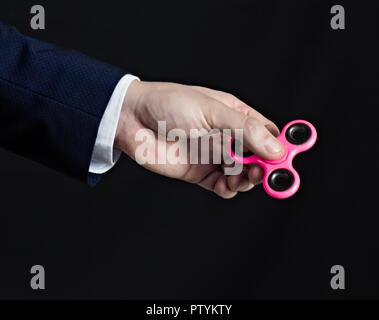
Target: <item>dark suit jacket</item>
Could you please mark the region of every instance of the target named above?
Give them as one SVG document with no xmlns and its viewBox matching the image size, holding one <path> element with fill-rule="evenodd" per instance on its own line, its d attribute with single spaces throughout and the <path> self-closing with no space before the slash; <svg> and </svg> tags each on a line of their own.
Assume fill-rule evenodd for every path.
<svg viewBox="0 0 379 320">
<path fill-rule="evenodd" d="M 60 48 L 22 35 L 15 28 L 6 26 L 0 23 L 0 146 L 10 151 L 31 159 L 83 181 L 95 184 L 100 177 L 88 173 L 92 153 L 99 125 L 108 102 L 116 85 L 125 72 L 78 53 Z"/>
</svg>

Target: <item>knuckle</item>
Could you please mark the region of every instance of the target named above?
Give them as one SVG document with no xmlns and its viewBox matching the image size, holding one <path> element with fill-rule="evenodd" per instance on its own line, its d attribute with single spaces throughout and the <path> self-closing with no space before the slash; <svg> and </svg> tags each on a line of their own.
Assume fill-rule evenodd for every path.
<svg viewBox="0 0 379 320">
<path fill-rule="evenodd" d="M 230 93 L 222 91 L 218 91 L 219 99 L 225 104 L 233 108 L 234 108 L 238 107 L 241 103 L 239 99 L 237 97 Z"/>
<path fill-rule="evenodd" d="M 228 100 L 229 104 L 233 107 L 235 107 L 239 105 L 240 104 L 240 100 L 232 94 L 228 93 L 226 93 L 226 97 Z"/>
<path fill-rule="evenodd" d="M 250 117 L 246 117 L 245 120 L 245 130 L 247 134 L 254 136 L 261 136 L 262 134 L 262 126 L 259 120 L 255 118 Z"/>
</svg>

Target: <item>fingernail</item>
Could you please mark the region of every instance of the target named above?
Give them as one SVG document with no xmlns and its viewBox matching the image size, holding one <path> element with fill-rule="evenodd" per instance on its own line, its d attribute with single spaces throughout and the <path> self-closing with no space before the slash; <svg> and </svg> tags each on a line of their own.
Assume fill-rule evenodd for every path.
<svg viewBox="0 0 379 320">
<path fill-rule="evenodd" d="M 270 153 L 277 153 L 281 152 L 283 147 L 282 146 L 280 142 L 276 139 L 270 136 L 267 138 L 266 139 L 264 145 L 265 149 Z"/>
</svg>

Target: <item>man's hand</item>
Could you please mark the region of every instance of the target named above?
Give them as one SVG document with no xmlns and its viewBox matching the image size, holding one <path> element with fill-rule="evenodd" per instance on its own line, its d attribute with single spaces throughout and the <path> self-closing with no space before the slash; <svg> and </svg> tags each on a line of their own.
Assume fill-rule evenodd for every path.
<svg viewBox="0 0 379 320">
<path fill-rule="evenodd" d="M 232 129 L 232 136 L 235 129 L 243 129 L 243 135 L 244 147 L 263 158 L 273 160 L 280 158 L 284 151 L 282 144 L 275 137 L 280 133 L 275 124 L 231 94 L 202 87 L 181 85 L 172 83 L 146 82 L 133 81 L 128 89 L 123 105 L 117 130 L 115 142 L 115 147 L 121 150 L 134 159 L 136 150 L 139 144 L 135 139 L 136 134 L 140 129 L 147 128 L 157 132 L 158 128 L 158 121 L 166 121 L 167 131 L 176 128 L 184 130 L 189 138 L 191 129 L 205 129 L 209 131 L 213 129 Z M 200 185 L 224 198 L 232 198 L 239 192 L 248 191 L 261 182 L 263 175 L 263 169 L 256 165 L 245 166 L 241 174 L 237 175 L 225 176 L 222 164 L 168 164 L 144 164 L 146 168 L 160 174 Z M 175 142 L 167 142 L 167 147 Z M 159 143 L 157 134 L 155 144 Z M 223 139 L 231 139 L 224 136 Z"/>
</svg>

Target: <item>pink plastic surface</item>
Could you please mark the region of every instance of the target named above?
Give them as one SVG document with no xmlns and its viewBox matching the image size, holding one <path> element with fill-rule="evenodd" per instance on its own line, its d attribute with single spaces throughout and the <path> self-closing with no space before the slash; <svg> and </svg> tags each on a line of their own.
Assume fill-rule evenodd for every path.
<svg viewBox="0 0 379 320">
<path fill-rule="evenodd" d="M 285 150 L 283 157 L 275 161 L 265 160 L 256 155 L 252 155 L 248 157 L 240 157 L 236 155 L 232 149 L 232 144 L 234 140 L 233 138 L 229 145 L 229 153 L 234 161 L 244 164 L 250 164 L 254 163 L 260 165 L 264 170 L 263 186 L 267 193 L 271 196 L 278 199 L 284 199 L 293 196 L 297 191 L 300 185 L 300 178 L 297 172 L 292 166 L 293 159 L 297 154 L 309 150 L 314 145 L 317 139 L 317 134 L 316 130 L 312 124 L 303 120 L 296 120 L 287 124 L 283 129 L 281 133 L 277 138 L 284 146 Z M 268 183 L 268 178 L 273 171 L 278 169 L 286 169 L 292 172 L 294 177 L 294 181 L 291 187 L 284 191 L 276 191 L 271 188 Z M 308 126 L 311 130 L 311 136 L 303 145 L 297 145 L 291 144 L 286 138 L 286 132 L 289 127 L 296 123 L 302 123 Z"/>
</svg>

